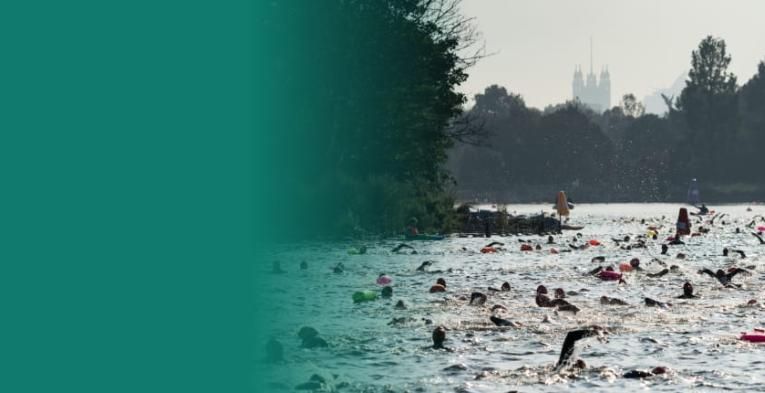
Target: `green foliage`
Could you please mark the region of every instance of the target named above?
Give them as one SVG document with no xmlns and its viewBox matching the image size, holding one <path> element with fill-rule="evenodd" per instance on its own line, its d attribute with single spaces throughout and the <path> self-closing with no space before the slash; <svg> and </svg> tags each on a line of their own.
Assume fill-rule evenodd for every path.
<svg viewBox="0 0 765 393">
<path fill-rule="evenodd" d="M 272 1 L 269 23 L 277 31 L 284 24 L 292 28 L 291 42 L 274 46 L 271 70 L 283 86 L 296 88 L 273 97 L 281 107 L 290 108 L 293 115 L 282 120 L 280 128 L 273 131 L 283 160 L 278 166 L 283 176 L 274 201 L 290 200 L 291 209 L 301 210 L 301 222 L 287 223 L 293 234 L 316 235 L 343 235 L 353 233 L 402 231 L 409 217 L 417 216 L 425 229 L 439 229 L 448 225 L 451 218 L 444 214 L 443 207 L 449 200 L 447 189 L 451 178 L 443 167 L 453 140 L 448 126 L 460 113 L 465 97 L 454 88 L 468 77 L 464 70 L 469 63 L 457 54 L 465 45 L 468 23 L 457 13 L 456 0 L 383 0 L 379 1 L 331 0 L 319 2 Z M 283 72 L 281 68 L 291 64 L 305 64 L 301 72 Z"/>
</svg>

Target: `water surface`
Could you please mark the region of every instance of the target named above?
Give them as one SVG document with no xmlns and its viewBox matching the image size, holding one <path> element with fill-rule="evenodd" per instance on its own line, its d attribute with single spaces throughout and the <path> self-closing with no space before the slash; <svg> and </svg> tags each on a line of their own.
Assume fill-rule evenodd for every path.
<svg viewBox="0 0 765 393">
<path fill-rule="evenodd" d="M 265 318 L 279 324 L 270 334 L 284 345 L 285 362 L 265 364 L 256 353 L 256 366 L 273 371 L 273 380 L 266 383 L 292 392 L 297 377 L 303 383 L 313 374 L 323 375 L 328 382 L 325 389 L 349 392 L 542 392 L 570 390 L 621 391 L 736 390 L 762 390 L 765 379 L 765 346 L 738 341 L 739 333 L 763 325 L 763 307 L 744 305 L 750 299 L 762 300 L 764 246 L 760 245 L 747 225 L 756 214 L 765 214 L 765 207 L 741 205 L 710 207 L 730 215 L 712 224 L 694 222 L 694 231 L 700 224 L 712 230 L 707 234 L 687 239 L 686 245 L 673 246 L 667 256 L 660 255 L 660 244 L 673 228 L 680 204 L 628 204 L 592 205 L 580 204 L 572 212 L 571 224 L 586 225 L 581 231 L 565 231 L 551 247 L 542 236 L 471 238 L 451 237 L 442 241 L 408 242 L 418 250 L 416 255 L 391 253 L 400 240 L 367 242 L 367 255 L 349 255 L 348 250 L 360 242 L 304 243 L 265 256 L 280 261 L 285 274 L 274 274 L 258 295 L 270 298 Z M 593 324 L 606 326 L 610 332 L 607 344 L 592 340 L 580 343 L 577 353 L 590 368 L 575 374 L 553 371 L 566 331 Z M 616 265 L 637 256 L 648 273 L 664 269 L 659 261 L 680 266 L 678 272 L 654 279 L 639 273 L 626 273 L 627 285 L 605 282 L 584 274 L 598 265 L 590 261 L 597 255 L 606 256 L 606 264 Z M 576 315 L 535 306 L 534 289 L 540 284 L 578 293 L 567 299 L 582 310 Z M 374 281 L 381 272 L 393 277 L 394 297 L 356 305 L 350 298 L 354 291 L 379 288 Z M 752 276 L 737 276 L 733 281 L 743 285 L 741 289 L 728 289 L 696 270 L 705 267 L 714 270 L 734 266 L 752 269 Z M 646 234 L 648 225 L 661 226 L 659 240 L 648 240 L 648 248 L 625 250 L 611 240 Z M 323 349 L 302 349 L 296 333 L 302 325 L 315 327 L 330 346 Z M 659 365 L 671 368 L 669 375 L 641 381 L 619 378 L 627 370 L 652 368 Z M 500 316 L 524 324 L 521 328 L 498 328 L 489 321 L 490 307 L 497 303 L 509 309 Z M 429 349 L 433 327 L 446 326 L 448 352 Z M 553 255 L 549 249 L 565 250 L 579 232 L 578 243 L 597 238 L 603 246 Z M 551 210 L 549 205 L 508 205 L 509 212 L 531 214 Z M 676 299 L 686 279 L 692 282 L 701 298 L 689 300 Z M 471 306 L 463 298 L 476 290 L 489 295 L 485 308 Z M 505 251 L 491 255 L 477 252 L 491 241 L 505 242 Z M 631 306 L 601 306 L 598 299 L 603 295 L 625 299 Z M 428 294 L 429 287 L 441 276 L 449 284 L 447 293 Z M 646 296 L 674 304 L 668 309 L 646 307 L 641 300 Z M 744 250 L 748 258 L 722 257 L 723 246 Z M 521 240 L 542 245 L 542 251 L 520 252 Z M 511 292 L 488 292 L 487 287 L 499 288 L 504 280 L 511 284 Z M 425 260 L 435 261 L 427 273 L 415 270 Z M 345 273 L 335 274 L 331 269 L 340 261 L 345 265 Z M 406 302 L 407 310 L 395 310 L 393 306 L 398 299 Z M 300 261 L 308 262 L 308 270 L 298 270 Z M 255 271 L 256 275 L 271 274 L 267 271 Z M 677 260 L 678 252 L 688 256 Z"/>
</svg>

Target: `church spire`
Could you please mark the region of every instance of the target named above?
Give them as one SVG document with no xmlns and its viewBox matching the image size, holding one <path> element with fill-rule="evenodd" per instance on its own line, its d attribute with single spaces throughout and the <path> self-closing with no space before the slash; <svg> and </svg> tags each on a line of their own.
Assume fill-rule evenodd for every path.
<svg viewBox="0 0 765 393">
<path fill-rule="evenodd" d="M 590 74 L 593 74 L 593 41 L 591 36 L 590 39 Z"/>
</svg>

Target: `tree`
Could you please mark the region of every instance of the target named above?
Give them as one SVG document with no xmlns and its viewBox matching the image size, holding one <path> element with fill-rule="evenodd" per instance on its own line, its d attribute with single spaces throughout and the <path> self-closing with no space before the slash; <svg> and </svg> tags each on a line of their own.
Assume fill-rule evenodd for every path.
<svg viewBox="0 0 765 393">
<path fill-rule="evenodd" d="M 264 26 L 267 36 L 262 69 L 267 72 L 255 72 L 272 93 L 269 99 L 273 106 L 290 115 L 277 120 L 269 133 L 269 150 L 279 151 L 281 175 L 272 191 L 279 199 L 292 198 L 293 202 L 284 204 L 302 210 L 293 216 L 312 218 L 283 226 L 313 234 L 325 232 L 341 218 L 345 221 L 334 235 L 347 234 L 349 227 L 360 226 L 375 232 L 390 232 L 406 224 L 381 218 L 417 215 L 423 230 L 441 230 L 440 211 L 451 208 L 447 190 L 451 179 L 445 168 L 447 151 L 458 137 L 467 136 L 464 130 L 455 133 L 450 126 L 461 115 L 465 97 L 455 88 L 467 78 L 466 70 L 477 57 L 467 54 L 465 46 L 473 43 L 474 33 L 471 21 L 460 14 L 459 0 L 330 0 L 318 2 L 271 0 L 261 7 L 266 11 L 257 14 L 257 23 Z M 383 195 L 379 189 L 390 191 Z"/>
<path fill-rule="evenodd" d="M 637 118 L 642 116 L 645 112 L 645 108 L 643 104 L 637 100 L 634 94 L 630 93 L 623 96 L 620 106 L 622 111 L 625 115 L 633 118 Z"/>
<path fill-rule="evenodd" d="M 740 89 L 739 96 L 740 109 L 739 111 L 741 119 L 740 132 L 741 141 L 740 150 L 746 157 L 745 161 L 746 163 L 742 169 L 748 176 L 750 180 L 759 182 L 762 177 L 759 168 L 761 167 L 760 158 L 761 154 L 760 150 L 765 144 L 765 62 L 760 62 L 758 66 L 758 73 L 754 76 Z"/>
<path fill-rule="evenodd" d="M 736 77 L 727 70 L 732 57 L 727 53 L 724 40 L 708 36 L 701 41 L 697 49 L 692 52 L 691 67 L 686 85 L 677 102 L 677 107 L 685 124 L 687 146 L 679 151 L 684 161 L 684 173 L 686 177 L 695 177 L 702 173 L 708 178 L 719 180 L 730 180 L 730 174 L 722 163 L 729 161 L 733 156 L 732 148 L 737 128 L 737 112 Z"/>
</svg>

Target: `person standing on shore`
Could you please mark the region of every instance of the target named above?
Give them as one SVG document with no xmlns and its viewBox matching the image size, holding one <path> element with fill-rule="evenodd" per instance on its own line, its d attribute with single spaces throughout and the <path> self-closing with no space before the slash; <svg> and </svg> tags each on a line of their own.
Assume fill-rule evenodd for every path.
<svg viewBox="0 0 765 393">
<path fill-rule="evenodd" d="M 562 230 L 562 224 L 564 215 L 568 218 L 570 214 L 570 209 L 573 209 L 573 204 L 570 204 L 564 191 L 559 191 L 556 200 L 555 208 L 557 213 L 559 217 L 559 231 Z"/>
</svg>

